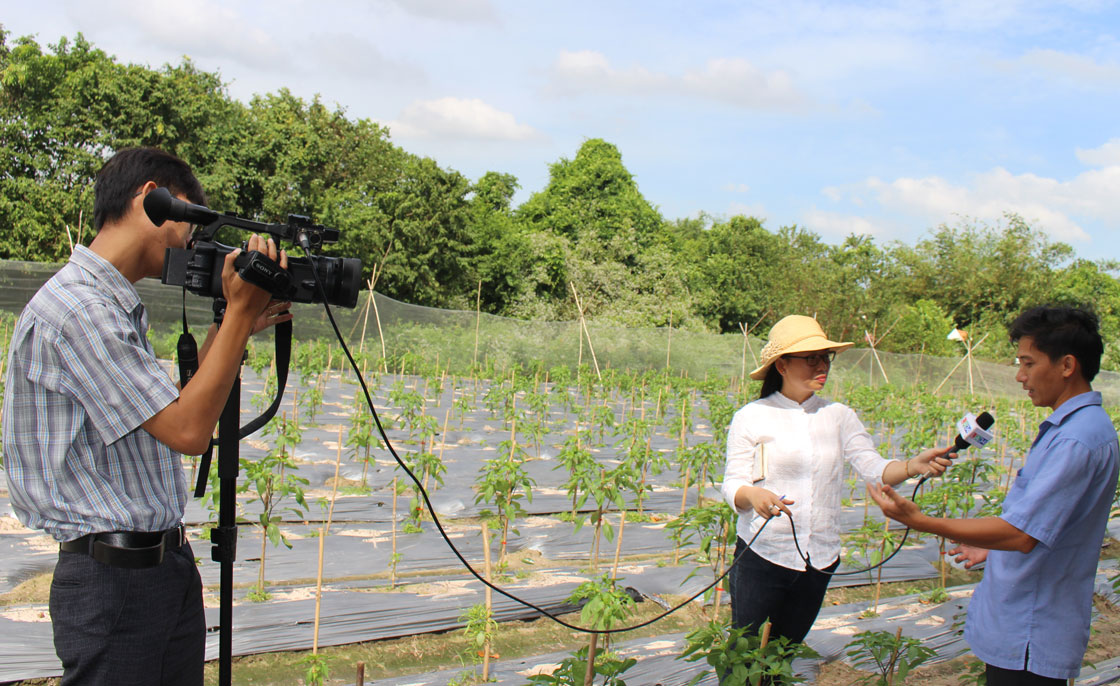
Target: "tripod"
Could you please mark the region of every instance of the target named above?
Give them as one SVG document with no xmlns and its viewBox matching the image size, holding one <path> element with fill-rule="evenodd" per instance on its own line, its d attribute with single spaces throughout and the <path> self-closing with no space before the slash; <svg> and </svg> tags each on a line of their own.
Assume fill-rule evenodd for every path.
<svg viewBox="0 0 1120 686">
<path fill-rule="evenodd" d="M 233 566 L 236 559 L 238 529 L 236 513 L 237 480 L 240 472 L 239 453 L 239 442 L 265 425 L 277 412 L 285 389 L 290 359 L 292 326 L 291 320 L 275 325 L 275 364 L 277 372 L 277 392 L 272 404 L 258 417 L 243 427 L 239 425 L 240 417 L 241 375 L 239 371 L 235 378 L 218 423 L 218 437 L 201 457 L 194 497 L 202 497 L 209 477 L 213 448 L 217 444 L 218 452 L 217 474 L 219 481 L 218 526 L 211 529 L 211 559 L 220 564 L 219 645 L 219 686 L 231 686 L 232 676 Z M 220 328 L 226 307 L 226 300 L 218 298 L 213 305 L 215 324 Z M 185 386 L 193 372 L 188 368 L 182 368 L 181 373 Z M 180 363 L 189 358 L 180 355 Z M 189 335 L 184 325 L 184 337 Z M 197 354 L 193 360 L 197 369 Z M 184 343 L 180 340 L 180 352 Z"/>
</svg>

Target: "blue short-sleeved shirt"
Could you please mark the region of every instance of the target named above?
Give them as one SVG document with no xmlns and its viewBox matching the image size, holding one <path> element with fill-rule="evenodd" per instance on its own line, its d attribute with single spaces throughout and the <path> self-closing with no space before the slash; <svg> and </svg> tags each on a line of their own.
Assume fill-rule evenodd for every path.
<svg viewBox="0 0 1120 686">
<path fill-rule="evenodd" d="M 179 524 L 188 495 L 180 456 L 141 428 L 142 424 L 179 397 L 179 391 L 159 363 L 147 339 L 148 319 L 134 287 L 113 265 L 85 247 L 77 246 L 70 260 L 32 298 L 18 320 L 12 335 L 3 409 L 3 447 L 11 501 L 17 517 L 29 527 L 43 529 L 59 540 L 71 540 L 87 533 L 103 531 L 158 531 Z"/>
<path fill-rule="evenodd" d="M 1042 424 L 1025 462 L 1003 503 L 1001 518 L 1039 541 L 1032 552 L 990 551 L 983 580 L 975 591 L 968 609 L 965 638 L 976 656 L 988 664 L 1005 669 L 1026 670 L 1045 677 L 1064 679 L 1078 676 L 1089 637 L 1094 581 L 1111 502 L 1115 493 L 1120 466 L 1117 433 L 1103 407 L 1100 392 L 1086 392 L 1064 402 Z"/>
</svg>

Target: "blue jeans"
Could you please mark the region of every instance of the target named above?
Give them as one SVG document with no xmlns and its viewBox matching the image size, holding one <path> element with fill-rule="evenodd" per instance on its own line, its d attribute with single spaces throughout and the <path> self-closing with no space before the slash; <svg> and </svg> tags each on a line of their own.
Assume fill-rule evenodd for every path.
<svg viewBox="0 0 1120 686">
<path fill-rule="evenodd" d="M 771 637 L 783 636 L 795 643 L 803 642 L 818 614 L 831 576 L 815 570 L 797 571 L 771 563 L 747 548 L 742 539 L 738 539 L 735 552 L 737 557 L 742 553 L 729 575 L 733 628 L 746 627 L 755 635 L 768 618 L 771 622 Z M 839 564 L 837 560 L 824 571 L 834 571 Z"/>
<path fill-rule="evenodd" d="M 56 651 L 64 667 L 61 685 L 200 686 L 203 682 L 206 628 L 200 576 L 189 543 L 177 550 L 166 552 L 160 566 L 146 569 L 127 569 L 108 566 L 80 553 L 60 552 L 51 586 L 49 605 Z"/>
</svg>

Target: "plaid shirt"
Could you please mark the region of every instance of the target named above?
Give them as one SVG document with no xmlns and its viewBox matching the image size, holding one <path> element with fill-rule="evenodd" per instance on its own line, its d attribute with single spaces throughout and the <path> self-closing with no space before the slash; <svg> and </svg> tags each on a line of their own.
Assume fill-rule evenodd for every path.
<svg viewBox="0 0 1120 686">
<path fill-rule="evenodd" d="M 12 506 L 18 518 L 28 527 L 42 529 L 61 541 L 100 531 L 157 531 L 176 526 L 182 518 L 188 492 L 180 456 L 139 426 L 179 397 L 179 391 L 159 363 L 147 339 L 148 317 L 134 287 L 113 265 L 83 246 L 77 246 L 70 260 L 33 297 L 20 316 L 12 335 L 3 409 L 3 451 Z"/>
</svg>

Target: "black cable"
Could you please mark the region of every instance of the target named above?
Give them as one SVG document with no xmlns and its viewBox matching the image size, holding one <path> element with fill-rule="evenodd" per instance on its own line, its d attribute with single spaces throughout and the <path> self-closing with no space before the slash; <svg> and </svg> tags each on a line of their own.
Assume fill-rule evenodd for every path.
<svg viewBox="0 0 1120 686">
<path fill-rule="evenodd" d="M 339 342 L 358 380 L 378 430 L 389 452 L 411 480 L 415 483 L 430 515 L 441 536 L 455 556 L 470 573 L 485 586 L 518 603 L 536 611 L 558 624 L 574 631 L 592 634 L 612 634 L 632 631 L 652 624 L 674 613 L 712 589 L 726 577 L 766 527 L 770 520 L 766 520 L 739 554 L 735 556 L 722 574 L 706 587 L 670 609 L 651 619 L 631 626 L 613 629 L 595 630 L 571 624 L 546 610 L 503 589 L 484 578 L 461 553 L 447 534 L 421 482 L 396 452 L 382 425 L 365 381 L 335 321 L 317 271 L 313 266 L 311 271 L 314 275 L 317 291 L 322 300 L 329 320 Z M 866 573 L 884 563 L 896 554 L 905 541 L 905 535 L 895 552 L 875 566 L 857 572 Z M 312 255 L 307 245 L 302 245 L 312 266 Z M 929 477 L 920 480 L 918 487 Z M 802 558 L 811 567 L 803 554 Z"/>
<path fill-rule="evenodd" d="M 900 541 L 892 553 L 876 564 L 863 569 L 841 572 L 835 571 L 831 572 L 813 566 L 809 555 L 805 554 L 800 547 L 796 532 L 796 528 L 793 518 L 789 517 L 790 525 L 795 547 L 799 556 L 805 563 L 807 568 L 828 576 L 843 576 L 863 574 L 868 573 L 881 566 L 894 557 L 902 549 L 912 528 L 907 526 Z M 931 476 L 925 473 L 915 486 L 911 496 L 911 500 L 916 499 L 918 490 Z"/>
</svg>

